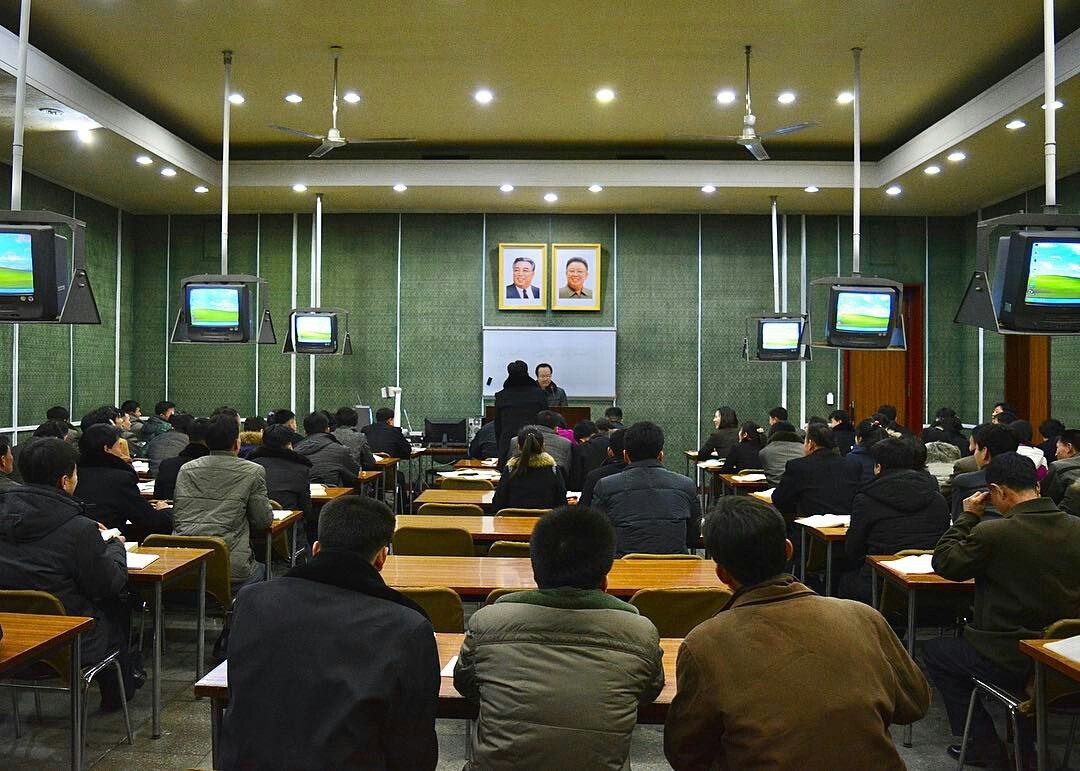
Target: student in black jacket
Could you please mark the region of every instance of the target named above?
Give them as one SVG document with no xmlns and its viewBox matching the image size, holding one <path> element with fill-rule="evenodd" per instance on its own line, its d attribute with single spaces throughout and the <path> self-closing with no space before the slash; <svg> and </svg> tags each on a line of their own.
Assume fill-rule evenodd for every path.
<svg viewBox="0 0 1080 771">
<path fill-rule="evenodd" d="M 469 458 L 480 460 L 498 457 L 498 449 L 493 420 L 483 424 L 474 436 L 469 445 L 468 452 Z"/>
<path fill-rule="evenodd" d="M 739 428 L 738 441 L 727 454 L 722 472 L 732 474 L 748 469 L 762 469 L 760 457 L 760 451 L 762 447 L 762 434 L 759 426 L 753 422 L 746 422 Z"/>
<path fill-rule="evenodd" d="M 716 410 L 712 419 L 714 428 L 713 432 L 698 451 L 698 459 L 702 461 L 710 459 L 715 451 L 717 457 L 724 458 L 731 449 L 737 442 L 739 437 L 739 425 L 736 413 L 730 406 L 721 406 Z"/>
<path fill-rule="evenodd" d="M 828 416 L 828 422 L 837 448 L 841 455 L 847 455 L 853 447 L 855 442 L 855 431 L 849 413 L 843 410 L 835 410 Z"/>
<path fill-rule="evenodd" d="M 499 451 L 500 469 L 511 454 L 511 444 L 523 426 L 535 424 L 537 413 L 547 410 L 548 402 L 547 395 L 529 374 L 528 365 L 523 361 L 517 360 L 507 365 L 508 378 L 503 382 L 503 388 L 495 394 L 495 429 Z"/>
<path fill-rule="evenodd" d="M 208 455 L 210 451 L 206 445 L 206 438 L 210 424 L 210 420 L 206 418 L 196 418 L 187 425 L 187 435 L 190 443 L 182 450 L 178 456 L 162 460 L 158 468 L 158 472 L 155 478 L 154 497 L 159 500 L 172 500 L 174 496 L 177 477 L 181 467 L 189 461 Z"/>
<path fill-rule="evenodd" d="M 411 446 L 404 436 L 400 428 L 392 424 L 395 414 L 392 408 L 383 407 L 378 409 L 375 414 L 375 422 L 361 429 L 366 436 L 372 452 L 384 454 L 403 459 L 408 459 L 411 454 Z"/>
<path fill-rule="evenodd" d="M 247 459 L 265 469 L 267 496 L 283 509 L 304 511 L 304 525 L 309 545 L 316 540 L 318 519 L 315 515 L 310 495 L 309 474 L 312 464 L 310 460 L 293 449 L 292 441 L 293 433 L 287 426 L 277 425 L 266 429 L 263 434 L 263 444 L 255 449 Z"/>
<path fill-rule="evenodd" d="M 509 459 L 493 498 L 492 509 L 495 513 L 504 508 L 520 508 L 549 509 L 566 505 L 566 485 L 553 457 L 544 452 L 543 435 L 536 426 L 526 426 L 518 433 L 517 443 L 521 453 Z"/>
<path fill-rule="evenodd" d="M 801 517 L 822 514 L 850 515 L 855 493 L 859 485 L 859 477 L 857 468 L 849 464 L 836 451 L 830 429 L 824 424 L 812 424 L 808 427 L 804 448 L 804 457 L 788 461 L 780 482 L 773 494 L 773 505 L 784 514 L 796 514 Z"/>
<path fill-rule="evenodd" d="M 624 456 L 624 429 L 611 430 L 607 437 L 608 441 L 607 457 L 600 467 L 596 468 L 586 476 L 582 488 L 578 506 L 586 507 L 591 505 L 595 486 L 600 479 L 619 473 L 627 468 L 627 463 Z"/>
</svg>

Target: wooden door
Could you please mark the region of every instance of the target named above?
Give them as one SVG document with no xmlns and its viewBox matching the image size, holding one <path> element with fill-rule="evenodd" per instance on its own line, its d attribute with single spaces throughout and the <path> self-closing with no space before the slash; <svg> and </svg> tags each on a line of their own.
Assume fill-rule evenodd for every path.
<svg viewBox="0 0 1080 771">
<path fill-rule="evenodd" d="M 844 351 L 844 398 L 841 402 L 851 414 L 855 424 L 873 414 L 877 407 L 883 404 L 893 404 L 897 410 L 897 422 L 908 427 L 917 434 L 921 434 L 923 417 L 923 328 L 922 287 L 918 285 L 905 286 L 903 312 L 907 342 L 907 351 Z"/>
</svg>

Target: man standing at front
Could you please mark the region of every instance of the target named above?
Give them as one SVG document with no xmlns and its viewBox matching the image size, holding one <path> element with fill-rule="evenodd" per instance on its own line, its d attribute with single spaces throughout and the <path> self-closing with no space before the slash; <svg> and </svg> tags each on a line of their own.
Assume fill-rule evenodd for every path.
<svg viewBox="0 0 1080 771">
<path fill-rule="evenodd" d="M 236 596 L 228 651 L 230 698 L 222 723 L 221 756 L 222 768 L 295 769 L 393 769 L 423 771 L 436 768 L 438 757 L 435 721 L 440 679 L 438 654 L 431 623 L 417 605 L 385 584 L 380 574 L 396 524 L 390 508 L 371 498 L 352 495 L 337 498 L 322 509 L 311 561 L 289 571 L 284 577 L 247 587 Z"/>
<path fill-rule="evenodd" d="M 513 261 L 512 268 L 513 283 L 505 287 L 505 299 L 540 299 L 540 291 L 538 287 L 532 286 L 535 270 L 535 264 L 531 258 L 519 257 Z"/>
<path fill-rule="evenodd" d="M 585 283 L 588 277 L 589 268 L 587 263 L 583 258 L 573 257 L 566 263 L 566 285 L 560 288 L 558 294 L 558 299 L 593 299 L 592 291 L 585 287 Z"/>
<path fill-rule="evenodd" d="M 639 704 L 652 702 L 663 688 L 664 676 L 657 629 L 632 606 L 606 593 L 607 575 L 613 564 L 615 533 L 603 514 L 595 510 L 561 507 L 539 519 L 530 541 L 530 557 L 538 590 L 510 593 L 472 615 L 454 674 L 455 687 L 468 700 L 479 703 L 479 720 L 473 743 L 473 759 L 465 768 L 490 770 L 625 769 Z"/>
</svg>

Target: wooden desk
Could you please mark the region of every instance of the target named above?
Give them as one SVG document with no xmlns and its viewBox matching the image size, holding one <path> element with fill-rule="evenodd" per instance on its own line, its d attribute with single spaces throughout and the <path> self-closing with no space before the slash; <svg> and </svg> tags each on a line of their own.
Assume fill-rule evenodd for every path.
<svg viewBox="0 0 1080 771">
<path fill-rule="evenodd" d="M 430 488 L 423 491 L 416 499 L 416 504 L 433 503 L 468 504 L 477 505 L 486 510 L 490 508 L 494 495 L 494 491 L 474 490 L 447 490 Z"/>
<path fill-rule="evenodd" d="M 214 767 L 219 767 L 219 748 L 221 724 L 224 710 L 229 698 L 228 661 L 220 664 L 195 684 L 193 690 L 196 697 L 209 699 L 211 706 L 212 759 Z M 676 658 L 682 638 L 660 638 L 660 647 L 663 652 L 664 688 L 653 703 L 638 706 L 638 724 L 663 725 L 672 700 L 676 692 Z M 477 706 L 466 701 L 456 689 L 451 675 L 441 677 L 436 718 L 476 720 L 478 714 Z M 435 633 L 441 671 L 460 651 L 464 635 L 459 633 Z"/>
<path fill-rule="evenodd" d="M 1051 640 L 1022 640 L 1019 644 L 1019 651 L 1033 660 L 1035 665 L 1036 740 L 1037 768 L 1041 771 L 1046 770 L 1047 738 L 1046 671 L 1046 666 L 1072 680 L 1080 682 L 1080 662 L 1075 661 L 1045 647 Z"/>
<path fill-rule="evenodd" d="M 848 528 L 843 526 L 822 528 L 804 525 L 796 521 L 800 528 L 801 549 L 800 580 L 805 583 L 806 577 L 806 566 L 808 555 L 807 534 L 813 539 L 823 541 L 826 555 L 825 588 L 825 596 L 831 596 L 833 556 L 833 543 L 841 543 L 845 540 Z"/>
<path fill-rule="evenodd" d="M 297 510 L 291 510 L 288 516 L 280 520 L 274 519 L 271 524 L 269 536 L 266 540 L 265 556 L 266 574 L 266 581 L 272 577 L 271 567 L 272 563 L 272 544 L 274 537 L 283 532 L 290 527 L 292 531 L 292 543 L 289 547 L 290 555 L 289 563 L 294 567 L 296 558 L 296 548 L 299 525 L 303 517 L 303 511 Z"/>
<path fill-rule="evenodd" d="M 495 588 L 535 589 L 530 559 L 526 558 L 391 556 L 384 565 L 382 576 L 387 584 L 394 587 L 443 586 L 453 589 L 465 600 L 483 600 Z M 626 560 L 618 559 L 608 575 L 608 593 L 627 599 L 640 589 L 652 588 L 723 587 L 716 575 L 714 563 L 704 560 Z"/>
<path fill-rule="evenodd" d="M 80 647 L 81 635 L 91 630 L 95 623 L 93 618 L 73 616 L 59 616 L 12 613 L 0 613 L 0 625 L 3 629 L 3 637 L 0 641 L 0 674 L 12 673 L 66 645 L 70 645 L 69 681 L 71 685 L 69 693 L 71 730 L 70 743 L 70 760 L 72 770 L 81 771 L 82 765 L 81 725 L 84 718 L 81 714 L 81 668 Z"/>
<path fill-rule="evenodd" d="M 963 592 L 974 592 L 974 581 L 956 582 L 950 581 L 936 574 L 913 574 L 903 573 L 890 567 L 889 563 L 897 558 L 892 555 L 870 556 L 866 558 L 872 569 L 872 606 L 878 608 L 878 576 L 891 583 L 907 596 L 907 638 L 906 645 L 909 655 L 914 656 L 916 605 L 917 596 L 920 592 L 931 591 L 948 593 Z M 904 729 L 903 743 L 906 748 L 911 746 L 912 727 L 910 723 Z"/>
<path fill-rule="evenodd" d="M 474 541 L 481 542 L 492 542 L 498 540 L 528 542 L 538 518 L 534 517 L 459 516 L 453 515 L 399 515 L 396 519 L 396 528 L 408 526 L 426 528 L 453 527 L 468 530 Z"/>
<path fill-rule="evenodd" d="M 453 464 L 454 468 L 459 469 L 488 469 L 494 471 L 498 471 L 497 464 L 491 464 L 484 461 L 486 460 L 465 458 L 457 461 Z"/>
<path fill-rule="evenodd" d="M 311 494 L 312 503 L 325 503 L 343 495 L 351 494 L 355 494 L 355 489 L 350 487 L 324 487 L 326 494 L 319 495 Z"/>
<path fill-rule="evenodd" d="M 749 497 L 767 504 L 772 505 L 772 496 L 763 491 L 757 491 L 749 493 Z"/>
<path fill-rule="evenodd" d="M 748 492 L 767 490 L 770 486 L 767 480 L 755 481 L 748 481 L 737 479 L 741 474 L 734 474 L 722 473 L 722 467 L 708 470 L 710 473 L 716 475 L 726 487 L 731 489 L 737 494 L 740 492 Z"/>
<path fill-rule="evenodd" d="M 153 677 L 152 696 L 152 738 L 160 738 L 161 682 L 161 666 L 163 623 L 162 589 L 165 583 L 191 570 L 198 568 L 197 613 L 197 649 L 195 674 L 197 679 L 202 676 L 204 659 L 206 564 L 213 552 L 208 549 L 161 547 L 138 547 L 135 552 L 156 554 L 160 557 L 143 569 L 128 571 L 129 581 L 139 584 L 151 584 L 153 588 L 154 626 L 152 673 Z"/>
</svg>

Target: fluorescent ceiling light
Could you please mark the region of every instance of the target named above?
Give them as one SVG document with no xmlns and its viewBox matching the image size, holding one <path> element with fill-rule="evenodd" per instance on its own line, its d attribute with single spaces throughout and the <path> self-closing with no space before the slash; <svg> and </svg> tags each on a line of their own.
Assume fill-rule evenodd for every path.
<svg viewBox="0 0 1080 771">
<path fill-rule="evenodd" d="M 941 172 L 941 168 L 936 165 L 930 165 L 924 168 L 924 173 L 931 176 L 939 174 Z"/>
<path fill-rule="evenodd" d="M 393 186 L 393 190 L 400 193 L 404 192 L 408 190 L 408 187 L 402 183 L 398 183 Z"/>
<path fill-rule="evenodd" d="M 549 192 L 544 195 L 544 200 L 550 203 L 554 203 L 554 202 L 558 201 L 558 195 L 553 192 Z"/>
<path fill-rule="evenodd" d="M 819 192 L 819 188 L 815 185 L 811 185 L 804 188 L 804 191 L 808 193 L 815 193 Z"/>
<path fill-rule="evenodd" d="M 515 188 L 512 184 L 508 183 L 504 183 L 499 188 L 502 192 L 507 193 L 513 192 Z"/>
<path fill-rule="evenodd" d="M 593 184 L 588 187 L 589 191 L 593 193 L 598 193 L 603 191 L 603 187 L 598 184 Z"/>
<path fill-rule="evenodd" d="M 947 159 L 951 162 L 957 162 L 965 160 L 967 156 L 964 152 L 960 151 L 954 151 L 947 156 Z"/>
<path fill-rule="evenodd" d="M 1059 100 L 1055 100 L 1053 104 L 1055 110 L 1057 110 L 1064 106 L 1063 102 Z M 1045 103 L 1041 105 L 1041 109 L 1045 110 L 1046 106 Z"/>
<path fill-rule="evenodd" d="M 242 105 L 246 101 L 244 96 L 237 92 L 233 92 L 235 93 L 230 94 L 228 98 L 229 102 L 235 105 Z"/>
<path fill-rule="evenodd" d="M 848 91 L 844 91 L 839 94 L 836 99 L 837 102 L 842 105 L 846 105 L 852 103 L 854 100 L 854 94 Z"/>
<path fill-rule="evenodd" d="M 897 196 L 901 194 L 902 190 L 900 186 L 896 185 L 892 185 L 885 189 L 885 193 L 890 196 Z"/>
<path fill-rule="evenodd" d="M 353 91 L 347 91 L 343 96 L 343 100 L 351 104 L 355 104 L 361 101 L 361 96 L 357 92 Z"/>
<path fill-rule="evenodd" d="M 486 88 L 480 88 L 474 94 L 474 100 L 481 105 L 486 105 L 491 103 L 494 99 L 494 95 L 492 91 Z"/>
<path fill-rule="evenodd" d="M 93 132 L 89 129 L 84 128 L 78 130 L 76 133 L 77 138 L 84 144 L 92 144 L 94 140 Z"/>
<path fill-rule="evenodd" d="M 1018 119 L 1014 119 L 1005 124 L 1005 127 L 1010 130 L 1017 130 L 1023 128 L 1028 124 L 1022 120 Z"/>
<path fill-rule="evenodd" d="M 725 105 L 735 103 L 737 96 L 735 91 L 731 89 L 725 89 L 720 91 L 716 95 L 716 101 L 721 104 Z"/>
<path fill-rule="evenodd" d="M 298 104 L 302 102 L 304 98 L 300 95 L 295 93 L 289 93 L 284 97 L 286 102 L 293 104 Z"/>
<path fill-rule="evenodd" d="M 170 167 L 165 167 L 161 169 L 160 174 L 163 176 L 171 178 L 177 176 L 177 171 Z"/>
<path fill-rule="evenodd" d="M 780 104 L 788 105 L 794 103 L 796 100 L 796 96 L 793 92 L 789 91 L 785 91 L 778 95 L 777 100 Z"/>
<path fill-rule="evenodd" d="M 209 192 L 209 188 L 203 185 L 199 185 L 194 188 L 194 192 L 198 194 L 204 194 Z"/>
<path fill-rule="evenodd" d="M 715 185 L 710 184 L 706 184 L 700 188 L 702 193 L 710 194 L 715 193 L 716 189 Z"/>
<path fill-rule="evenodd" d="M 301 183 L 295 183 L 292 187 L 293 191 L 299 193 L 306 192 L 308 188 L 305 184 Z"/>
<path fill-rule="evenodd" d="M 154 162 L 151 157 L 145 155 L 141 155 L 136 157 L 136 162 L 141 165 L 150 165 Z"/>
<path fill-rule="evenodd" d="M 597 90 L 594 97 L 601 103 L 609 103 L 614 100 L 615 96 L 614 90 L 608 87 L 604 87 Z"/>
</svg>

